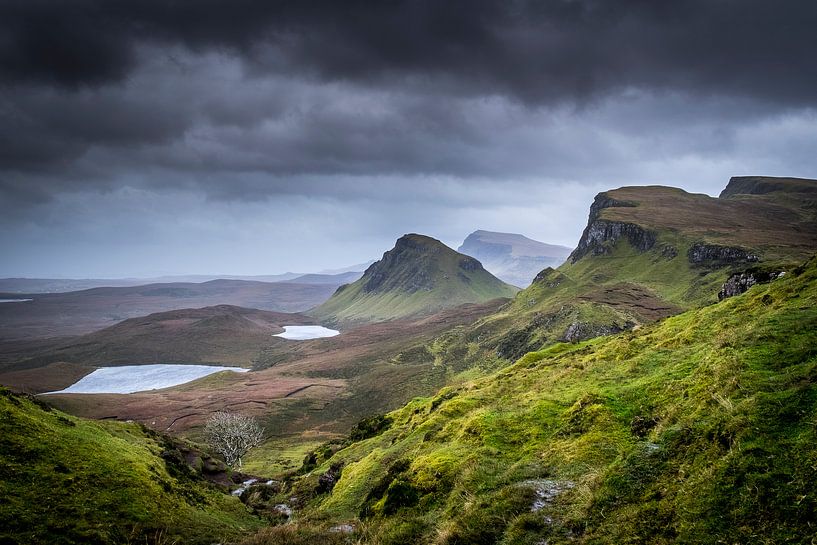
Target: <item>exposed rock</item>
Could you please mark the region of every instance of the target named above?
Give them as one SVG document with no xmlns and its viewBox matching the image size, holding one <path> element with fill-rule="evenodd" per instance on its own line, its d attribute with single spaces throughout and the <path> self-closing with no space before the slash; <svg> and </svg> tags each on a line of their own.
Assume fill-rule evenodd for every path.
<svg viewBox="0 0 817 545">
<path fill-rule="evenodd" d="M 571 481 L 565 480 L 539 479 L 522 481 L 521 486 L 533 488 L 535 499 L 531 506 L 531 512 L 538 512 L 547 507 L 553 504 L 557 497 L 563 493 L 573 488 L 576 484 Z"/>
<path fill-rule="evenodd" d="M 656 242 L 656 234 L 652 231 L 633 223 L 605 220 L 600 219 L 601 211 L 606 208 L 615 207 L 634 207 L 636 204 L 611 198 L 605 193 L 599 193 L 590 208 L 588 224 L 583 233 L 578 245 L 569 258 L 573 264 L 586 255 L 603 255 L 609 252 L 609 247 L 625 237 L 633 247 L 643 252 L 652 248 Z"/>
<path fill-rule="evenodd" d="M 621 207 L 636 207 L 638 204 L 631 202 L 618 200 L 611 197 L 606 193 L 602 192 L 595 196 L 593 203 L 590 208 L 590 222 L 595 221 L 599 216 L 602 210 L 606 208 Z"/>
<path fill-rule="evenodd" d="M 285 504 L 276 504 L 272 509 L 273 511 L 278 513 L 290 519 L 294 511 L 289 505 Z"/>
<path fill-rule="evenodd" d="M 733 275 L 723 284 L 718 294 L 719 301 L 720 300 L 738 295 L 743 293 L 757 283 L 757 281 L 753 274 L 741 273 L 742 274 Z"/>
<path fill-rule="evenodd" d="M 576 343 L 582 341 L 601 336 L 617 334 L 630 329 L 636 324 L 628 322 L 622 327 L 616 324 L 606 325 L 595 324 L 584 322 L 572 322 L 565 331 L 560 340 L 564 342 Z"/>
<path fill-rule="evenodd" d="M 319 494 L 329 493 L 334 487 L 341 474 L 342 468 L 342 464 L 338 463 L 335 463 L 323 474 L 319 477 L 316 492 Z"/>
<path fill-rule="evenodd" d="M 638 437 L 644 437 L 657 425 L 658 421 L 655 417 L 647 417 L 638 415 L 633 418 L 630 424 L 632 434 Z"/>
<path fill-rule="evenodd" d="M 678 254 L 678 249 L 671 245 L 664 245 L 661 250 L 661 256 L 668 260 L 674 259 Z"/>
<path fill-rule="evenodd" d="M 557 287 L 567 280 L 567 277 L 558 271 L 550 267 L 547 267 L 539 272 L 533 280 L 533 284 L 539 284 L 552 289 Z"/>
<path fill-rule="evenodd" d="M 742 294 L 756 284 L 766 283 L 783 276 L 786 272 L 745 271 L 741 273 L 733 274 L 722 286 L 718 294 L 719 301 L 720 300 Z"/>
<path fill-rule="evenodd" d="M 571 255 L 570 259 L 573 264 L 586 255 L 604 255 L 610 252 L 610 245 L 614 244 L 625 237 L 632 246 L 643 253 L 649 250 L 656 244 L 656 234 L 636 224 L 605 220 L 596 220 L 586 228 L 576 249 Z"/>
<path fill-rule="evenodd" d="M 744 248 L 717 245 L 699 242 L 691 246 L 687 254 L 689 262 L 695 265 L 705 265 L 718 267 L 733 264 L 742 263 L 757 262 L 760 260 L 759 256 Z"/>
<path fill-rule="evenodd" d="M 340 524 L 329 528 L 329 532 L 336 533 L 349 534 L 353 533 L 355 529 L 353 525 L 349 524 Z"/>
</svg>

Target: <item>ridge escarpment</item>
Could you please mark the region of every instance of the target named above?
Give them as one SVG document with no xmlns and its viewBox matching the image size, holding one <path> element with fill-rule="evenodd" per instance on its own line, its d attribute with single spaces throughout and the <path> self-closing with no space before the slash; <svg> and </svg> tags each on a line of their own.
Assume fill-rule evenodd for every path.
<svg viewBox="0 0 817 545">
<path fill-rule="evenodd" d="M 530 350 L 536 350 L 561 341 L 579 341 L 644 325 L 707 304 L 790 269 L 817 250 L 817 221 L 807 199 L 791 199 L 786 180 L 776 180 L 776 192 L 730 198 L 715 198 L 663 186 L 626 187 L 599 193 L 590 207 L 588 223 L 571 258 L 557 269 L 547 268 L 541 271 L 530 285 L 496 313 L 479 321 L 468 331 L 436 346 L 439 359 L 454 365 L 499 368 Z M 796 180 L 795 188 L 800 196 L 804 187 L 817 187 L 817 182 Z M 735 275 L 748 274 L 752 280 L 727 282 Z"/>
</svg>

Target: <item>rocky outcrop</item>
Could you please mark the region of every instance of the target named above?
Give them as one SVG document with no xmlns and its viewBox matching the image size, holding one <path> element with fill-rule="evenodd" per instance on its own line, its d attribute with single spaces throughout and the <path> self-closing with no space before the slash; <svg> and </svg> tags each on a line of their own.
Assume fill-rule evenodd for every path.
<svg viewBox="0 0 817 545">
<path fill-rule="evenodd" d="M 747 249 L 739 247 L 734 247 L 698 242 L 691 246 L 687 254 L 689 262 L 694 265 L 701 265 L 718 267 L 735 264 L 756 262 L 760 261 L 759 256 Z"/>
<path fill-rule="evenodd" d="M 616 324 L 606 325 L 587 323 L 589 322 L 573 322 L 568 327 L 563 334 L 560 340 L 564 342 L 576 343 L 596 337 L 616 334 L 633 328 L 635 324 L 629 322 L 623 327 Z"/>
<path fill-rule="evenodd" d="M 656 243 L 656 234 L 652 231 L 633 223 L 606 220 L 600 219 L 601 211 L 606 208 L 617 207 L 635 207 L 635 203 L 613 199 L 605 193 L 599 193 L 591 206 L 588 223 L 576 248 L 570 255 L 569 259 L 573 264 L 586 255 L 603 255 L 609 253 L 611 246 L 622 239 L 627 239 L 631 246 L 643 252 L 650 250 Z"/>
<path fill-rule="evenodd" d="M 337 482 L 340 478 L 342 470 L 342 463 L 334 463 L 328 470 L 319 477 L 316 489 L 316 494 L 323 494 L 331 492 Z"/>
<path fill-rule="evenodd" d="M 786 272 L 749 271 L 733 274 L 722 286 L 718 294 L 719 301 L 721 300 L 744 293 L 754 285 L 769 282 L 783 276 Z"/>
<path fill-rule="evenodd" d="M 557 287 L 569 279 L 566 276 L 551 267 L 547 267 L 539 272 L 533 280 L 533 284 L 538 284 L 552 289 Z"/>
<path fill-rule="evenodd" d="M 595 220 L 586 228 L 578 245 L 569 258 L 573 264 L 586 255 L 604 255 L 609 253 L 611 246 L 622 239 L 627 239 L 631 246 L 642 252 L 650 250 L 656 244 L 656 234 L 636 224 L 605 220 Z"/>
</svg>

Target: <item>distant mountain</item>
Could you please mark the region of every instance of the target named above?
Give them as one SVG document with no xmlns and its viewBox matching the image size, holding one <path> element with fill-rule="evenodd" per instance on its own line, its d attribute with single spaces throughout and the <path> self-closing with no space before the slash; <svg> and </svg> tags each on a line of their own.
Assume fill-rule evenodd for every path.
<svg viewBox="0 0 817 545">
<path fill-rule="evenodd" d="M 486 269 L 507 283 L 521 287 L 527 287 L 544 267 L 556 267 L 563 263 L 573 250 L 564 246 L 554 245 L 536 241 L 519 234 L 496 232 L 477 230 L 469 235 L 458 249 L 459 252 L 478 259 Z"/>
<path fill-rule="evenodd" d="M 30 298 L 34 300 L 21 303 L 0 303 L 0 344 L 5 341 L 83 334 L 109 326 L 126 319 L 163 311 L 219 305 L 232 305 L 277 312 L 303 312 L 327 300 L 341 283 L 316 283 L 262 282 L 241 280 L 219 279 L 200 283 L 162 283 L 125 287 L 103 287 L 65 293 L 14 293 L 0 294 L 0 298 Z"/>
<path fill-rule="evenodd" d="M 361 270 L 338 273 L 318 273 L 301 275 L 290 280 L 289 283 L 314 284 L 332 284 L 336 286 L 353 282 L 362 277 L 364 271 Z"/>
<path fill-rule="evenodd" d="M 147 278 L 113 278 L 67 279 L 35 278 L 0 278 L 0 292 L 11 293 L 63 293 L 84 290 L 101 287 L 129 287 L 160 283 L 201 283 L 220 279 L 253 281 L 260 282 L 285 282 L 304 274 L 289 272 L 277 275 L 242 276 L 230 275 L 178 275 Z"/>
<path fill-rule="evenodd" d="M 369 261 L 341 268 L 333 269 L 326 269 L 318 271 L 318 274 L 329 275 L 333 275 L 352 272 L 362 272 L 375 262 L 375 260 L 369 260 Z"/>
<path fill-rule="evenodd" d="M 270 275 L 178 275 L 144 278 L 100 278 L 78 279 L 28 278 L 0 278 L 0 293 L 64 293 L 103 287 L 130 287 L 161 283 L 203 283 L 218 280 L 234 280 L 271 283 L 283 282 L 309 284 L 333 284 L 338 285 L 356 280 L 372 262 L 347 267 L 343 269 L 322 271 L 318 273 L 304 273 L 292 272 Z"/>
<path fill-rule="evenodd" d="M 320 319 L 332 323 L 348 323 L 382 321 L 409 316 L 423 315 L 467 303 L 482 302 L 501 297 L 512 297 L 517 290 L 492 275 L 475 259 L 457 252 L 435 239 L 417 234 L 409 234 L 398 239 L 394 248 L 384 254 L 382 259 L 371 265 L 360 279 L 350 284 L 340 287 L 330 299 L 309 313 Z"/>
<path fill-rule="evenodd" d="M 315 324 L 314 320 L 302 314 L 272 312 L 229 305 L 218 305 L 205 308 L 173 310 L 125 320 L 96 332 L 45 345 L 42 350 L 28 354 L 26 362 L 35 367 L 56 362 L 76 363 L 87 366 L 162 363 L 176 363 L 180 364 L 203 363 L 249 366 L 260 351 L 272 343 L 272 335 L 283 332 L 283 325 L 302 325 Z"/>
</svg>

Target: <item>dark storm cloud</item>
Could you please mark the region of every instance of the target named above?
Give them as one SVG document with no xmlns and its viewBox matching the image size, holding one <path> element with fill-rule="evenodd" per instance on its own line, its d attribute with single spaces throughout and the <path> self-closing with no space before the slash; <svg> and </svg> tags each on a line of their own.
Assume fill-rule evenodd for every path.
<svg viewBox="0 0 817 545">
<path fill-rule="evenodd" d="M 534 102 L 591 96 L 624 87 L 687 89 L 695 92 L 736 94 L 770 100 L 814 104 L 817 87 L 817 70 L 813 61 L 817 40 L 817 4 L 809 0 L 773 2 L 754 0 L 680 0 L 675 2 L 582 0 L 532 1 L 309 1 L 295 2 L 231 1 L 200 1 L 196 2 L 84 0 L 69 2 L 21 0 L 4 2 L 0 8 L 0 68 L 7 81 L 28 81 L 73 87 L 123 80 L 137 63 L 136 47 L 141 43 L 180 44 L 194 50 L 223 49 L 243 56 L 257 72 L 304 72 L 323 79 L 381 83 L 397 78 L 416 78 L 415 85 L 432 83 L 452 91 L 478 94 L 499 93 Z"/>
<path fill-rule="evenodd" d="M 454 244 L 474 228 L 515 231 L 569 245 L 581 231 L 593 193 L 614 186 L 660 182 L 716 195 L 731 174 L 815 175 L 817 138 L 817 3 L 810 1 L 707 0 L 413 1 L 314 1 L 0 0 L 0 248 L 8 250 L 5 273 L 109 270 L 121 274 L 168 260 L 166 272 L 216 271 L 234 252 L 237 272 L 268 272 L 298 267 L 341 266 L 380 255 L 396 236 L 408 231 L 427 232 Z M 121 255 L 119 268 L 94 268 L 106 259 L 95 255 Z M 197 251 L 201 240 L 220 250 Z M 273 247 L 276 265 L 263 265 Z"/>
</svg>

